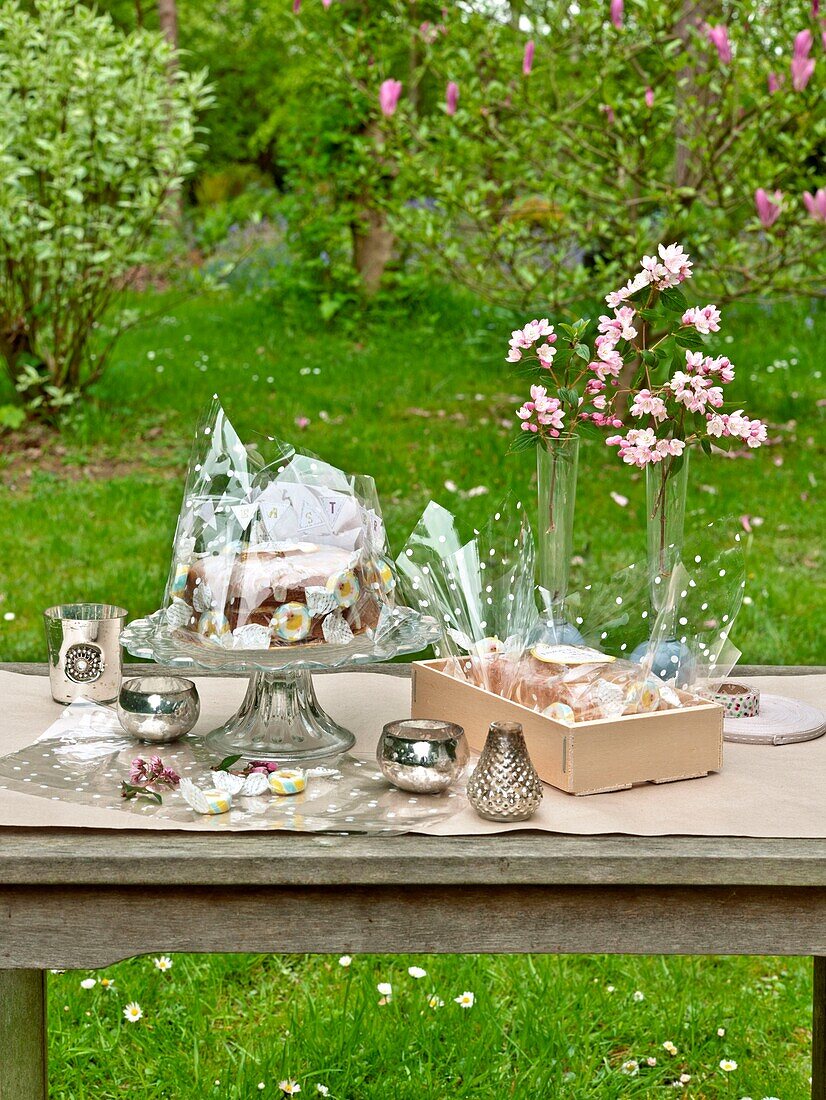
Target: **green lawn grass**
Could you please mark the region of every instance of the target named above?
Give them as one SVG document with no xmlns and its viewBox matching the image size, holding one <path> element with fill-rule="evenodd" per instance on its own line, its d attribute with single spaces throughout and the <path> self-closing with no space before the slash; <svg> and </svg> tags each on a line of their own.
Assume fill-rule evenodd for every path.
<svg viewBox="0 0 826 1100">
<path fill-rule="evenodd" d="M 115 991 L 80 989 L 81 973 L 56 974 L 50 981 L 52 1096 L 74 1100 L 279 1096 L 277 1081 L 293 1076 L 307 1097 L 322 1083 L 340 1100 L 475 1097 L 604 1098 L 659 1095 L 688 1073 L 682 1096 L 798 1100 L 808 1094 L 811 980 L 808 960 L 446 956 L 415 960 L 429 975 L 415 982 L 403 958 L 357 957 L 348 971 L 327 957 L 179 956 L 169 974 L 157 972 L 150 959 L 134 959 L 99 974 L 115 980 Z M 43 659 L 41 610 L 51 603 L 82 598 L 120 602 L 135 616 L 156 608 L 161 598 L 193 424 L 202 405 L 217 391 L 238 427 L 297 437 L 296 416 L 312 420 L 297 441 L 345 468 L 375 474 L 392 541 L 398 546 L 431 496 L 455 509 L 468 527 L 481 524 L 508 487 L 530 501 L 534 492 L 532 456 L 504 457 L 518 388 L 501 360 L 511 324 L 455 299 L 373 319 L 358 332 L 325 328 L 314 317 L 238 295 L 194 301 L 127 335 L 92 401 L 52 438 L 2 439 L 0 459 L 0 660 Z M 751 516 L 748 598 L 732 636 L 747 662 L 824 662 L 822 507 L 818 502 L 823 457 L 819 309 L 798 304 L 729 311 L 723 348 L 739 368 L 734 390 L 752 414 L 770 419 L 772 445 L 743 459 L 693 458 L 689 508 L 706 519 L 729 513 Z M 574 586 L 644 556 L 643 481 L 596 442 L 584 445 L 577 510 Z M 145 1016 L 133 1025 L 122 1018 L 124 1004 L 138 1000 Z M 452 1000 L 466 989 L 476 993 L 476 1005 L 465 1011 Z M 392 1002 L 380 1007 L 376 984 L 393 983 Z M 148 310 L 166 302 L 149 293 L 138 304 Z M 635 1077 L 620 1072 L 629 1058 L 642 1066 Z M 718 1067 L 724 1057 L 739 1063 L 730 1075 Z M 431 992 L 446 1002 L 441 1009 L 427 1006 Z M 661 1045 L 668 1039 L 679 1049 L 673 1057 Z"/>
<path fill-rule="evenodd" d="M 114 988 L 81 989 L 86 972 L 70 972 L 50 977 L 51 1056 L 54 1100 L 105 1100 L 126 1095 L 174 1100 L 280 1098 L 279 1081 L 295 1080 L 304 1096 L 317 1096 L 320 1083 L 338 1100 L 444 1100 L 448 1098 L 582 1100 L 664 1095 L 689 1074 L 679 1094 L 697 1100 L 749 1097 L 801 1100 L 808 1095 L 810 1024 L 809 960 L 715 958 L 706 960 L 620 957 L 464 956 L 398 957 L 355 956 L 347 969 L 330 956 L 189 956 L 177 956 L 170 971 L 158 972 L 151 958 L 134 959 L 93 975 L 114 982 Z M 144 1014 L 136 1024 L 124 1021 L 122 1007 L 136 1000 Z M 475 996 L 472 1008 L 461 1008 L 453 999 L 468 990 Z M 376 986 L 389 981 L 393 994 L 386 1005 Z M 411 964 L 427 971 L 423 978 L 408 975 Z M 720 1061 L 735 1061 L 738 1067 L 726 1073 Z"/>
<path fill-rule="evenodd" d="M 242 432 L 255 429 L 291 437 L 336 464 L 375 475 L 392 543 L 398 547 L 431 496 L 457 511 L 467 528 L 481 524 L 509 488 L 533 502 L 535 481 L 532 454 L 505 455 L 520 386 L 503 363 L 510 323 L 455 300 L 376 318 L 354 336 L 256 298 L 228 294 L 190 302 L 127 334 L 93 400 L 32 457 L 7 437 L 0 441 L 0 529 L 4 532 L 0 571 L 0 658 L 7 660 L 43 657 L 40 611 L 51 603 L 84 597 L 120 602 L 135 616 L 154 609 L 161 600 L 194 420 L 215 391 Z M 823 511 L 819 499 L 823 455 L 821 355 L 817 324 L 824 310 L 799 304 L 737 309 L 723 319 L 733 342 L 720 344 L 739 369 L 731 395 L 771 422 L 771 445 L 737 460 L 693 454 L 688 509 L 699 517 L 750 515 L 754 533 L 748 539 L 748 598 L 731 637 L 749 663 L 815 663 L 824 661 L 826 626 L 821 584 Z M 577 507 L 572 588 L 644 556 L 643 480 L 597 440 L 583 446 Z M 165 304 L 149 293 L 138 302 L 146 310 Z M 301 415 L 312 421 L 303 433 L 293 423 Z M 611 491 L 630 500 L 625 508 L 616 503 Z"/>
</svg>

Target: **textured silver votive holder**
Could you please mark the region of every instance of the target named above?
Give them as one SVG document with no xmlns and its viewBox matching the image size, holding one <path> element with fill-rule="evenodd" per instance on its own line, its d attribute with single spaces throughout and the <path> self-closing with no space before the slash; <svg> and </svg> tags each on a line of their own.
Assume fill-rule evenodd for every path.
<svg viewBox="0 0 826 1100">
<path fill-rule="evenodd" d="M 43 612 L 48 649 L 50 683 L 53 699 L 65 705 L 79 698 L 108 704 L 117 698 L 122 674 L 122 651 L 119 640 L 127 615 L 126 609 L 115 605 L 96 603 L 74 603 L 54 606 Z"/>
<path fill-rule="evenodd" d="M 377 749 L 377 759 L 382 772 L 389 782 L 400 789 L 416 793 L 439 793 L 446 790 L 464 775 L 470 754 L 463 728 L 451 722 L 429 719 L 406 719 L 385 724 Z"/>
<path fill-rule="evenodd" d="M 186 678 L 154 675 L 132 678 L 123 682 L 118 698 L 117 713 L 122 726 L 126 731 L 142 741 L 160 744 L 172 742 L 189 732 L 197 722 L 200 712 L 200 705 L 196 685 Z"/>
<path fill-rule="evenodd" d="M 467 786 L 467 797 L 477 814 L 484 819 L 499 822 L 511 822 L 527 820 L 536 812 L 543 795 L 542 783 L 531 762 L 525 742 L 521 724 L 513 722 L 493 722 L 490 726 L 484 748 Z"/>
</svg>

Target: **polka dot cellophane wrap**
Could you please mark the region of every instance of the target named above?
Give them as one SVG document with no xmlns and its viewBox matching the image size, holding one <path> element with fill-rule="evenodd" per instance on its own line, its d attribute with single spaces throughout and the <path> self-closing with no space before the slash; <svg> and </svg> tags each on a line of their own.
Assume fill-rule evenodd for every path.
<svg viewBox="0 0 826 1100">
<path fill-rule="evenodd" d="M 210 768 L 217 763 L 200 738 L 189 737 L 165 746 L 139 744 L 123 732 L 114 710 L 99 704 L 81 701 L 71 704 L 36 743 L 0 759 L 0 788 L 53 800 L 71 802 L 169 822 L 172 828 L 177 823 L 197 823 L 208 831 L 271 830 L 348 833 L 402 834 L 412 827 L 443 820 L 459 812 L 466 804 L 463 790 L 418 797 L 388 786 L 374 760 L 348 755 L 334 762 L 333 775 L 308 778 L 306 789 L 298 795 L 265 794 L 258 797 L 234 797 L 230 812 L 217 816 L 196 815 L 177 791 L 162 792 L 162 805 L 144 799 L 128 800 L 120 796 L 120 783 L 128 779 L 133 758 L 160 755 L 165 765 L 204 788 L 212 787 Z"/>
</svg>

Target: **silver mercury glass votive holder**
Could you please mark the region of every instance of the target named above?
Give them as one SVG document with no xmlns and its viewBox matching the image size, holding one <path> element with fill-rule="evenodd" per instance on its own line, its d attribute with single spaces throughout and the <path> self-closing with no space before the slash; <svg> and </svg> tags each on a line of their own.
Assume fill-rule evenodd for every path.
<svg viewBox="0 0 826 1100">
<path fill-rule="evenodd" d="M 531 762 L 520 722 L 493 722 L 490 726 L 484 748 L 467 786 L 467 797 L 477 814 L 484 819 L 499 822 L 514 822 L 527 820 L 536 812 L 543 795 L 542 783 Z"/>
<path fill-rule="evenodd" d="M 48 650 L 50 686 L 55 702 L 65 704 L 82 699 L 109 704 L 117 698 L 122 672 L 122 651 L 119 639 L 127 617 L 127 609 L 111 604 L 81 602 L 50 607 L 43 613 Z"/>
<path fill-rule="evenodd" d="M 470 757 L 469 747 L 462 727 L 446 721 L 431 719 L 405 719 L 385 724 L 377 749 L 377 761 L 386 779 L 400 789 L 414 793 L 441 793 L 460 780 L 464 774 Z"/>
<path fill-rule="evenodd" d="M 187 733 L 196 725 L 200 712 L 200 702 L 195 684 L 190 680 L 179 677 L 151 675 L 132 678 L 123 682 L 117 701 L 117 714 L 123 728 L 141 741 L 162 744 L 173 742 Z"/>
</svg>

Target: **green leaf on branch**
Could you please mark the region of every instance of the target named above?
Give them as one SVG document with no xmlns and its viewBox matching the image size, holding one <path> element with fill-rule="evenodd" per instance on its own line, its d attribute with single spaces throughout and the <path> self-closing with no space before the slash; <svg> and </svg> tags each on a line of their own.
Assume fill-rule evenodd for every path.
<svg viewBox="0 0 826 1100">
<path fill-rule="evenodd" d="M 705 346 L 704 340 L 700 334 L 695 331 L 688 330 L 677 334 L 674 338 L 677 346 L 689 350 L 703 350 Z"/>
<path fill-rule="evenodd" d="M 574 347 L 574 353 L 580 358 L 587 362 L 589 361 L 591 357 L 589 348 L 585 344 L 579 343 Z"/>
<path fill-rule="evenodd" d="M 711 440 L 707 436 L 700 439 L 700 445 L 704 453 L 710 456 L 712 453 L 712 447 Z"/>
<path fill-rule="evenodd" d="M 539 433 L 530 431 L 521 431 L 518 435 L 512 439 L 508 451 L 509 454 L 519 453 L 530 449 L 539 443 Z"/>
<path fill-rule="evenodd" d="M 561 399 L 566 403 L 573 406 L 577 405 L 579 401 L 579 395 L 576 390 L 565 387 L 560 387 L 558 392 Z"/>
<path fill-rule="evenodd" d="M 660 300 L 664 308 L 668 311 L 674 313 L 683 313 L 687 307 L 687 302 L 682 292 L 676 287 L 663 289 L 660 293 Z"/>
</svg>

